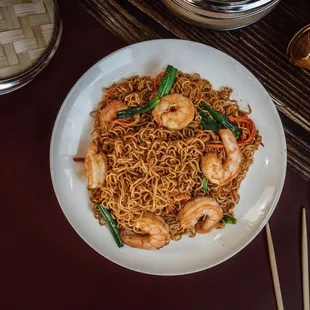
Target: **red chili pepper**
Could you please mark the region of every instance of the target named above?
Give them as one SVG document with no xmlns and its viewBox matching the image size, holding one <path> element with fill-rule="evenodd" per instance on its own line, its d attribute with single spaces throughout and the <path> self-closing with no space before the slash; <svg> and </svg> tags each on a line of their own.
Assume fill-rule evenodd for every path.
<svg viewBox="0 0 310 310">
<path fill-rule="evenodd" d="M 77 157 L 72 159 L 74 160 L 72 161 L 77 162 L 84 162 L 85 160 L 85 158 L 81 157 L 82 158 Z"/>
</svg>

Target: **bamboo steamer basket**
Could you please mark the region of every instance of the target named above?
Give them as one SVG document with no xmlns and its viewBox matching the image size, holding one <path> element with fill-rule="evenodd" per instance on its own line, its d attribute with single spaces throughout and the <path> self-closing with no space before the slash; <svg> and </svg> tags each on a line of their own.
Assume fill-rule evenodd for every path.
<svg viewBox="0 0 310 310">
<path fill-rule="evenodd" d="M 0 95 L 14 91 L 26 85 L 46 67 L 53 57 L 57 49 L 60 42 L 62 31 L 62 21 L 60 17 L 58 4 L 56 0 L 0 0 Z"/>
</svg>

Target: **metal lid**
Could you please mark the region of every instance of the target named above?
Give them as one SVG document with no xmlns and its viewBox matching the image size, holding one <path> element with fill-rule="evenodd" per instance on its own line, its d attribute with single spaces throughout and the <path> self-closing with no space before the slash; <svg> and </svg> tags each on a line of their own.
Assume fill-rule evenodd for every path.
<svg viewBox="0 0 310 310">
<path fill-rule="evenodd" d="M 178 17 L 188 23 L 208 29 L 219 30 L 230 30 L 244 27 L 254 23 L 262 18 L 274 9 L 280 0 L 260 0 L 256 1 L 250 0 L 242 0 L 236 1 L 232 0 L 228 1 L 222 0 L 223 1 L 207 0 L 162 0 L 162 1 L 168 9 Z"/>
<path fill-rule="evenodd" d="M 256 9 L 269 3 L 273 1 L 274 0 L 217 0 L 183 0 L 183 2 L 187 3 L 196 7 L 215 12 L 230 12 L 232 13 L 243 12 L 251 10 Z"/>
<path fill-rule="evenodd" d="M 0 95 L 17 89 L 23 86 L 32 80 L 48 63 L 54 54 L 59 43 L 62 30 L 62 24 L 59 15 L 59 8 L 56 0 L 0 0 Z"/>
<path fill-rule="evenodd" d="M 210 18 L 215 20 L 236 19 L 241 19 L 259 14 L 259 13 L 269 9 L 276 4 L 280 0 L 239 0 L 241 1 L 231 0 L 227 1 L 227 0 L 218 1 L 214 0 L 172 0 L 172 2 L 182 10 L 188 14 L 192 14 L 204 18 Z"/>
</svg>

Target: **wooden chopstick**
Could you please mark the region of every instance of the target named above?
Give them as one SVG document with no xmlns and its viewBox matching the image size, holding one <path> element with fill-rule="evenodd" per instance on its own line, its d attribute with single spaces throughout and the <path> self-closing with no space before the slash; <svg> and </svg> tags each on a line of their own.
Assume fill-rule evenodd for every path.
<svg viewBox="0 0 310 310">
<path fill-rule="evenodd" d="M 306 211 L 304 207 L 302 210 L 302 273 L 303 293 L 303 309 L 305 310 L 309 310 L 309 282 L 308 263 L 308 251 L 307 234 L 306 213 Z"/>
<path fill-rule="evenodd" d="M 267 223 L 266 227 L 267 239 L 269 254 L 269 256 L 271 268 L 273 280 L 275 293 L 277 305 L 278 310 L 282 310 L 284 309 L 281 291 L 278 274 L 276 261 L 274 249 L 273 244 L 269 223 Z"/>
</svg>

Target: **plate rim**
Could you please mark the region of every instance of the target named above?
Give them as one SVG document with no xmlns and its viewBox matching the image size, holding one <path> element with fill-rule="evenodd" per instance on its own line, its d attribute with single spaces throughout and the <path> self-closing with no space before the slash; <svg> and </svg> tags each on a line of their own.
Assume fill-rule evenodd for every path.
<svg viewBox="0 0 310 310">
<path fill-rule="evenodd" d="M 54 123 L 50 140 L 49 161 L 50 171 L 53 188 L 58 204 L 66 219 L 74 230 L 85 243 L 96 252 L 105 259 L 125 269 L 144 274 L 156 276 L 179 276 L 193 274 L 210 269 L 227 261 L 246 248 L 258 235 L 262 231 L 274 212 L 277 206 L 282 193 L 286 178 L 287 168 L 287 145 L 284 128 L 281 118 L 272 98 L 258 78 L 243 64 L 228 54 L 218 49 L 206 44 L 190 40 L 176 39 L 153 39 L 127 45 L 105 56 L 97 61 L 84 72 L 73 85 L 63 101 L 59 109 L 56 117 Z M 154 41 L 177 42 L 182 42 L 199 45 L 212 49 L 219 53 L 223 54 L 227 57 L 241 66 L 243 70 L 251 75 L 259 86 L 265 93 L 269 99 L 271 108 L 276 112 L 275 114 L 278 119 L 282 135 L 281 139 L 284 147 L 284 153 L 281 172 L 281 183 L 277 189 L 277 193 L 275 197 L 272 205 L 269 211 L 259 227 L 254 232 L 252 236 L 238 249 L 233 251 L 221 259 L 216 263 L 211 264 L 207 267 L 201 268 L 193 268 L 191 271 L 166 273 L 143 271 L 113 260 L 105 256 L 89 243 L 87 239 L 81 235 L 77 229 L 70 220 L 60 202 L 59 194 L 56 188 L 56 183 L 53 170 L 54 164 L 53 153 L 55 141 L 56 130 L 63 111 L 69 98 L 87 74 L 100 63 L 122 51 L 140 45 L 146 45 Z"/>
</svg>

